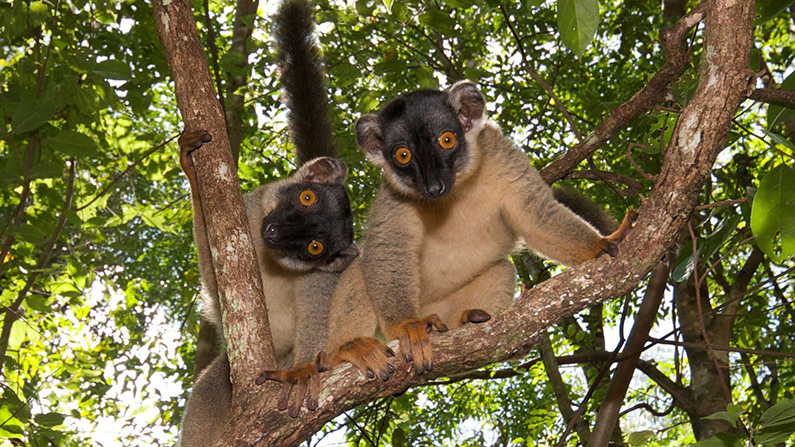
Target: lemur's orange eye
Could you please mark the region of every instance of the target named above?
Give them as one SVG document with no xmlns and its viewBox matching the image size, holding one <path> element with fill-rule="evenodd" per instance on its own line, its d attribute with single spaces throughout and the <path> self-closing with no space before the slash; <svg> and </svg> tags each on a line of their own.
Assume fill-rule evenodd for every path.
<svg viewBox="0 0 795 447">
<path fill-rule="evenodd" d="M 302 190 L 299 196 L 299 200 L 302 205 L 308 207 L 314 204 L 316 200 L 316 194 L 311 190 Z"/>
<path fill-rule="evenodd" d="M 307 251 L 309 255 L 314 257 L 319 256 L 324 252 L 325 248 L 324 244 L 321 241 L 314 240 L 309 243 L 307 247 Z"/>
<path fill-rule="evenodd" d="M 394 152 L 394 159 L 399 165 L 404 166 L 408 164 L 411 160 L 412 156 L 411 152 L 408 148 L 404 147 L 398 147 Z"/>
<path fill-rule="evenodd" d="M 451 131 L 447 131 L 440 136 L 438 141 L 440 146 L 445 149 L 451 149 L 455 146 L 456 142 L 456 137 Z"/>
</svg>

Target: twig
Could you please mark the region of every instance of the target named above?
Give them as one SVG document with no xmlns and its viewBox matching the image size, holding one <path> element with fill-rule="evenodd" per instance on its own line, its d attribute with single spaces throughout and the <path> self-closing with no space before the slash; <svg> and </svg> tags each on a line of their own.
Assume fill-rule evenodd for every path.
<svg viewBox="0 0 795 447">
<path fill-rule="evenodd" d="M 583 137 L 576 125 L 571 115 L 546 81 L 532 69 L 527 59 L 523 46 L 522 41 L 512 23 L 504 5 L 500 2 L 500 9 L 505 20 L 515 40 L 527 72 L 530 76 L 552 99 L 555 105 L 569 124 L 578 141 L 582 141 Z"/>
</svg>

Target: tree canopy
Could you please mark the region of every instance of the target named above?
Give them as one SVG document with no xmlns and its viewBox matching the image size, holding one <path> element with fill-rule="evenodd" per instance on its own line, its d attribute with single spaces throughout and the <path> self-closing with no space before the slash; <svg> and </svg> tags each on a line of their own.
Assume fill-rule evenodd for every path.
<svg viewBox="0 0 795 447">
<path fill-rule="evenodd" d="M 190 228 L 191 214 L 188 185 L 179 170 L 176 138 L 182 129 L 169 64 L 157 35 L 151 3 L 69 0 L 0 1 L 0 183 L 0 301 L 2 305 L 0 433 L 1 445 L 173 445 L 192 376 L 198 326 L 198 271 Z M 708 174 L 691 193 L 699 205 L 679 213 L 687 222 L 674 245 L 654 247 L 668 252 L 647 278 L 628 287 L 629 292 L 564 318 L 544 331 L 538 344 L 524 359 L 499 363 L 419 384 L 399 396 L 377 399 L 328 422 L 310 444 L 342 438 L 356 445 L 584 445 L 606 430 L 610 439 L 635 445 L 787 445 L 795 431 L 795 293 L 795 71 L 795 10 L 790 1 L 760 0 L 755 9 L 746 98 L 739 107 L 704 105 L 732 118 L 716 159 L 682 160 L 681 171 L 704 169 Z M 419 88 L 446 88 L 459 79 L 475 80 L 487 98 L 489 112 L 547 179 L 579 189 L 618 216 L 658 199 L 651 192 L 669 176 L 665 166 L 701 127 L 710 139 L 710 124 L 679 120 L 713 81 L 699 74 L 720 58 L 709 51 L 709 39 L 743 39 L 741 32 L 709 37 L 710 24 L 701 21 L 716 1 L 608 2 L 577 0 L 503 2 L 495 0 L 367 1 L 335 2 L 316 0 L 318 37 L 327 67 L 336 137 L 349 170 L 349 189 L 360 235 L 380 176 L 356 148 L 352 127 L 358 115 L 376 110 L 395 95 Z M 222 103 L 243 190 L 288 174 L 294 168 L 270 34 L 276 2 L 191 2 L 215 86 Z M 517 290 L 544 289 L 542 283 L 562 269 L 526 254 L 516 254 Z M 584 153 L 570 166 L 559 161 Z"/>
</svg>

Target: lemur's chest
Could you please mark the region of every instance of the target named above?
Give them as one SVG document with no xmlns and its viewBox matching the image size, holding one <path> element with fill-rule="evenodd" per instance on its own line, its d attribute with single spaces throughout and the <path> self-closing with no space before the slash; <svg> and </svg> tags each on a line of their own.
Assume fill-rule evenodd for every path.
<svg viewBox="0 0 795 447">
<path fill-rule="evenodd" d="M 268 318 L 273 341 L 277 364 L 281 365 L 288 362 L 294 348 L 296 320 L 296 303 L 295 294 L 297 281 L 294 275 L 263 274 L 262 278 L 265 297 L 268 310 Z"/>
<path fill-rule="evenodd" d="M 423 238 L 420 251 L 420 257 L 423 295 L 430 300 L 440 299 L 461 287 L 499 260 L 503 259 L 515 248 L 517 237 L 506 225 L 501 214 L 501 206 L 504 182 L 487 171 L 461 185 L 454 185 L 451 196 L 437 207 L 420 208 L 419 212 L 423 227 Z"/>
</svg>

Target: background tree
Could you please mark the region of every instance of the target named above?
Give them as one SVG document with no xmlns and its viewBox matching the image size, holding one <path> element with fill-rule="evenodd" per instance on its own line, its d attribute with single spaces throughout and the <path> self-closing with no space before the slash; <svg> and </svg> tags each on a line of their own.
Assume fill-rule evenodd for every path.
<svg viewBox="0 0 795 447">
<path fill-rule="evenodd" d="M 336 3 L 315 2 L 334 101 L 333 114 L 344 158 L 351 166 L 351 193 L 361 226 L 378 176 L 354 148 L 352 125 L 358 114 L 374 110 L 397 93 L 421 87 L 445 87 L 464 77 L 477 81 L 490 101 L 489 111 L 551 182 L 563 178 L 621 216 L 627 207 L 641 207 L 639 226 L 616 260 L 605 259 L 543 283 L 559 268 L 525 256 L 514 259 L 528 294 L 506 318 L 496 319 L 490 330 L 505 334 L 472 344 L 464 363 L 459 346 L 486 333 L 482 327 L 434 338 L 440 360 L 436 373 L 448 376 L 355 409 L 325 426 L 317 437 L 342 430 L 351 443 L 407 445 L 498 445 L 600 443 L 606 436 L 651 445 L 683 445 L 719 432 L 760 443 L 785 442 L 793 416 L 793 265 L 793 153 L 792 140 L 795 20 L 789 2 L 759 2 L 751 36 L 749 13 L 733 22 L 722 22 L 742 6 L 725 10 L 717 0 L 699 6 L 639 1 L 634 3 L 449 1 Z M 197 327 L 195 300 L 198 278 L 191 238 L 187 183 L 180 177 L 173 141 L 181 127 L 165 55 L 157 39 L 149 3 L 60 1 L 0 3 L 0 109 L 4 127 L 0 129 L 0 298 L 2 305 L 0 443 L 79 445 L 172 443 L 192 368 Z M 241 185 L 245 189 L 291 170 L 269 32 L 270 2 L 254 16 L 254 2 L 192 3 L 216 87 L 223 94 L 230 140 L 239 142 Z M 317 414 L 292 422 L 260 401 L 261 414 L 299 434 L 308 434 L 342 408 L 401 390 L 400 375 L 383 387 L 372 382 L 345 396 L 345 384 L 359 377 L 347 368 L 325 381 L 335 390 Z M 463 372 L 504 355 L 523 341 L 516 337 L 545 329 L 546 336 L 525 361 Z M 551 309 L 546 321 L 532 320 L 527 311 Z M 576 310 L 620 292 L 624 295 L 576 314 Z M 738 50 L 753 44 L 749 63 Z M 653 265 L 664 252 L 666 263 Z"/>
</svg>

